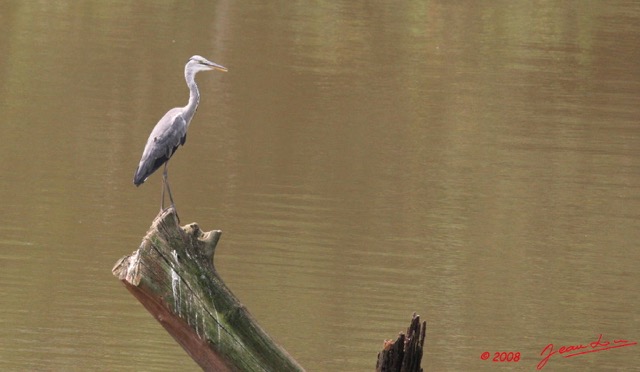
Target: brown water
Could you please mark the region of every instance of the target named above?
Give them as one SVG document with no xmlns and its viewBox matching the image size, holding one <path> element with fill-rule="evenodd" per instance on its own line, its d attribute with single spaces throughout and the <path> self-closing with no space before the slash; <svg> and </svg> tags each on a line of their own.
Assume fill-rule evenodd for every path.
<svg viewBox="0 0 640 372">
<path fill-rule="evenodd" d="M 598 339 L 640 341 L 640 47 L 640 6 L 635 2 L 452 2 L 154 2 L 1 2 L 0 6 L 0 122 L 2 130 L 0 196 L 0 370 L 102 370 L 159 371 L 198 370 L 196 365 L 110 273 L 116 260 L 136 249 L 159 208 L 161 175 L 155 174 L 137 190 L 131 180 L 151 127 L 169 108 L 186 104 L 188 94 L 182 74 L 185 61 L 198 53 L 228 67 L 230 72 L 198 74 L 202 100 L 185 145 L 171 161 L 169 174 L 182 222 L 198 221 L 204 230 L 223 229 L 216 261 L 222 276 L 260 322 L 308 371 L 372 371 L 381 343 L 406 327 L 414 310 L 428 322 L 424 368 L 429 371 L 534 370 L 546 345 L 582 345 Z M 544 370 L 631 370 L 640 366 L 640 344 L 568 358 L 554 355 Z M 482 352 L 521 352 L 519 362 L 501 363 L 480 360 Z"/>
</svg>

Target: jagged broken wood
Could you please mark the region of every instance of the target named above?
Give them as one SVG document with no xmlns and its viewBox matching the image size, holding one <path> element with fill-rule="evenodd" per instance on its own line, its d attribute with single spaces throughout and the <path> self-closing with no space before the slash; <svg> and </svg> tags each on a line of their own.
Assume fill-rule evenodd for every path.
<svg viewBox="0 0 640 372">
<path fill-rule="evenodd" d="M 383 349 L 378 355 L 378 360 L 376 366 L 376 372 L 422 372 L 421 363 L 423 352 L 424 341 L 426 332 L 426 322 L 420 323 L 420 317 L 414 313 L 406 334 L 400 333 L 396 341 L 388 340 L 384 341 Z"/>
<path fill-rule="evenodd" d="M 213 260 L 216 245 L 221 235 L 219 230 L 203 232 L 195 222 L 180 228 L 175 209 L 168 208 L 157 216 L 138 250 L 120 259 L 111 271 L 201 367 L 208 371 L 303 371 L 302 367 L 261 328 L 247 310 L 230 291 L 216 272 Z"/>
</svg>

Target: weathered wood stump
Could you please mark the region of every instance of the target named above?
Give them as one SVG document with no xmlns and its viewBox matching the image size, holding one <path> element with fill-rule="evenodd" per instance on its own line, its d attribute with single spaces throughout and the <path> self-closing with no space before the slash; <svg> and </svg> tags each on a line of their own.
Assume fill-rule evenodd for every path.
<svg viewBox="0 0 640 372">
<path fill-rule="evenodd" d="M 420 323 L 420 317 L 414 313 L 406 334 L 400 333 L 395 342 L 388 340 L 384 341 L 383 349 L 378 355 L 378 360 L 376 366 L 376 372 L 422 372 L 421 363 L 423 352 L 424 341 L 426 333 L 426 322 Z"/>
<path fill-rule="evenodd" d="M 216 230 L 203 233 L 195 222 L 180 228 L 174 208 L 169 208 L 158 215 L 137 251 L 120 259 L 111 271 L 201 367 L 208 371 L 304 371 L 301 366 L 266 334 L 243 305 L 235 297 L 217 274 L 213 260 L 216 245 L 222 232 Z"/>
</svg>

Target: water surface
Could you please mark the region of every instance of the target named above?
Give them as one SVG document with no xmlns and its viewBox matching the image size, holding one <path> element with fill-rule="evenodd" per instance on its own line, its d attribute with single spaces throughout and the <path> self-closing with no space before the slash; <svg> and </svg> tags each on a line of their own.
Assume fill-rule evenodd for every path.
<svg viewBox="0 0 640 372">
<path fill-rule="evenodd" d="M 428 322 L 424 370 L 534 369 L 546 344 L 573 345 L 604 339 L 640 340 L 639 260 L 640 78 L 640 7 L 632 2 L 410 2 L 406 3 L 176 2 L 10 2 L 0 5 L 0 120 L 2 131 L 0 192 L 3 206 L 0 216 L 0 366 L 4 370 L 198 370 L 197 366 L 110 273 L 116 260 L 136 249 L 159 208 L 161 175 L 154 175 L 138 189 L 130 181 L 150 130 L 167 109 L 186 104 L 188 92 L 182 76 L 183 64 L 196 53 L 228 67 L 230 72 L 198 74 L 202 100 L 184 147 L 172 159 L 168 170 L 182 223 L 197 221 L 204 230 L 223 229 L 216 259 L 221 275 L 266 330 L 310 371 L 372 371 L 382 341 L 405 329 L 414 310 Z M 638 345 L 570 358 L 552 357 L 545 370 L 628 370 L 640 365 Z M 482 352 L 520 351 L 521 361 L 503 364 L 479 359 Z"/>
</svg>

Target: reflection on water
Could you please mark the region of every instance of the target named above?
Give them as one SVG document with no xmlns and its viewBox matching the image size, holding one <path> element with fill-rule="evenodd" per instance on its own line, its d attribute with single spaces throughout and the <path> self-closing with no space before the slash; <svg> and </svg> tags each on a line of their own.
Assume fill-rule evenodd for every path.
<svg viewBox="0 0 640 372">
<path fill-rule="evenodd" d="M 215 259 L 223 277 L 266 329 L 309 370 L 371 370 L 383 339 L 395 337 L 416 310 L 429 323 L 424 364 L 426 370 L 495 370 L 496 364 L 479 358 L 482 352 L 514 351 L 523 354 L 517 368 L 533 369 L 546 344 L 570 345 L 594 341 L 601 332 L 607 338 L 640 339 L 637 265 L 639 137 L 638 25 L 640 9 L 636 4 L 611 2 L 575 7 L 570 3 L 520 4 L 413 3 L 405 4 L 318 4 L 144 3 L 66 4 L 0 4 L 0 106 L 3 134 L 0 188 L 4 206 L 0 228 L 0 299 L 4 314 L 0 319 L 0 366 L 10 370 L 198 370 L 195 364 L 109 273 L 116 260 L 135 249 L 158 209 L 161 177 L 156 174 L 137 190 L 130 181 L 150 129 L 167 109 L 186 103 L 188 92 L 181 75 L 184 62 L 196 52 L 229 67 L 229 73 L 198 76 L 202 100 L 185 145 L 171 161 L 172 189 L 183 221 L 225 231 Z M 551 359 L 546 369 L 618 370 L 640 365 L 637 351 L 632 347 L 577 357 Z"/>
</svg>

